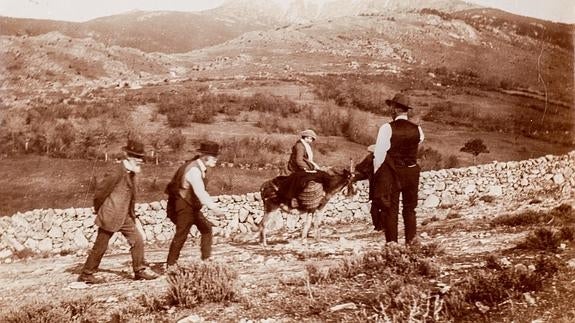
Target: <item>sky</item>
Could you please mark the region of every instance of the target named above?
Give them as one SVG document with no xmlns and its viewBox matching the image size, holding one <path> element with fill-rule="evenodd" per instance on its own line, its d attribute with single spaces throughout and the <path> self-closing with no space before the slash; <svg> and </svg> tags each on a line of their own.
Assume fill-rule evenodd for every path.
<svg viewBox="0 0 575 323">
<path fill-rule="evenodd" d="M 0 16 L 20 17 L 72 21 L 86 21 L 94 18 L 127 12 L 133 10 L 141 10 L 152 11 L 159 10 L 182 11 L 199 11 L 212 8 L 220 5 L 226 0 L 0 0 Z M 521 15 L 534 17 L 547 20 L 570 23 L 575 23 L 575 0 L 465 0 L 469 2 L 476 3 L 484 6 L 496 8 Z M 274 0 L 280 2 L 283 0 Z"/>
</svg>

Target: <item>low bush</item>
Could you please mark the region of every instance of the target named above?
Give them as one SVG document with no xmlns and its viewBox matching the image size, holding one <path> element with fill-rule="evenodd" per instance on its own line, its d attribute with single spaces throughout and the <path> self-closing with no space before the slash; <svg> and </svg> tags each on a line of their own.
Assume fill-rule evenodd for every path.
<svg viewBox="0 0 575 323">
<path fill-rule="evenodd" d="M 545 223 L 550 223 L 559 225 L 575 223 L 575 213 L 571 205 L 567 204 L 562 204 L 548 211 L 534 211 L 530 210 L 516 214 L 509 214 L 498 216 L 491 221 L 491 226 L 510 226 L 514 227 L 519 226 L 526 226 Z"/>
<path fill-rule="evenodd" d="M 460 318 L 475 310 L 475 307 L 480 305 L 493 307 L 510 298 L 514 298 L 519 296 L 526 292 L 535 292 L 540 291 L 543 287 L 545 282 L 554 276 L 560 269 L 561 265 L 555 257 L 551 256 L 541 256 L 536 261 L 534 271 L 521 267 L 502 268 L 497 262 L 494 257 L 488 257 L 486 269 L 473 272 L 473 274 L 467 275 L 461 280 L 452 286 L 451 290 L 444 298 L 447 311 L 451 317 Z"/>
<path fill-rule="evenodd" d="M 528 234 L 524 241 L 520 242 L 517 246 L 518 249 L 532 250 L 539 251 L 543 251 L 556 252 L 563 241 L 566 241 L 566 239 L 571 240 L 573 233 L 572 228 L 565 228 L 561 231 L 555 231 L 542 227 L 536 229 Z"/>
<path fill-rule="evenodd" d="M 178 305 L 187 308 L 192 308 L 200 304 L 207 302 L 221 302 L 234 300 L 237 294 L 234 286 L 238 275 L 227 266 L 213 262 L 195 262 L 190 265 L 173 270 L 167 272 L 167 279 L 169 284 L 168 297 L 169 304 Z"/>
<path fill-rule="evenodd" d="M 408 276 L 412 275 L 417 276 L 433 277 L 438 274 L 438 269 L 429 258 L 435 255 L 439 250 L 437 245 L 432 244 L 418 247 L 408 248 L 395 244 L 388 244 L 380 250 L 368 252 L 361 255 L 345 258 L 336 265 L 326 268 L 321 268 L 314 264 L 307 264 L 306 269 L 310 283 L 328 283 L 353 277 L 359 274 L 367 274 L 372 275 L 393 273 Z"/>
</svg>

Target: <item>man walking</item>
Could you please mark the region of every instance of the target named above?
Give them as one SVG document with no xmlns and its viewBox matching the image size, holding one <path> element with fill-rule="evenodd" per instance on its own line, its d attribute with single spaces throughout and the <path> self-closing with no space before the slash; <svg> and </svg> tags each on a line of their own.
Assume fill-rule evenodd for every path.
<svg viewBox="0 0 575 323">
<path fill-rule="evenodd" d="M 399 199 L 401 193 L 402 199 L 402 214 L 404 222 L 405 238 L 406 244 L 410 244 L 416 236 L 416 218 L 415 209 L 417 205 L 420 167 L 417 163 L 418 146 L 424 139 L 424 135 L 420 126 L 408 120 L 408 111 L 412 109 L 408 97 L 401 93 L 397 93 L 391 100 L 386 100 L 386 104 L 391 106 L 393 121 L 382 125 L 379 130 L 374 153 L 374 199 L 381 209 L 383 227 L 387 242 L 397 242 L 398 236 L 398 227 Z"/>
<path fill-rule="evenodd" d="M 141 171 L 140 165 L 143 161 L 144 153 L 144 145 L 140 142 L 129 139 L 127 145 L 124 149 L 126 157 L 117 168 L 105 175 L 104 179 L 97 184 L 94 200 L 94 205 L 97 216 L 94 223 L 99 227 L 95 242 L 77 281 L 93 284 L 105 282 L 101 278 L 94 276 L 107 249 L 110 238 L 117 232 L 121 232 L 129 243 L 132 260 L 132 265 L 136 280 L 148 280 L 158 278 L 156 274 L 145 266 L 144 255 L 144 242 L 140 232 L 136 229 L 136 217 L 134 209 L 136 186 L 135 176 Z"/>
<path fill-rule="evenodd" d="M 167 214 L 168 218 L 176 225 L 176 231 L 170 246 L 166 264 L 168 267 L 176 264 L 191 228 L 195 224 L 201 234 L 200 250 L 201 248 L 201 259 L 206 260 L 211 256 L 212 240 L 212 225 L 205 217 L 201 211 L 203 204 L 219 216 L 223 216 L 224 213 L 216 204 L 205 189 L 204 179 L 206 178 L 206 173 L 207 167 L 215 167 L 219 150 L 219 144 L 212 142 L 205 142 L 200 145 L 199 152 L 200 154 L 180 167 L 176 172 L 166 189 L 168 195 Z"/>
</svg>

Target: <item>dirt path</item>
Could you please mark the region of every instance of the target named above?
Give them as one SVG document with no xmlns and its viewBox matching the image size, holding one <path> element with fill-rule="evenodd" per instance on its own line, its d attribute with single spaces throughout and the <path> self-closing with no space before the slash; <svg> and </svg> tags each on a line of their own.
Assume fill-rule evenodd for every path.
<svg viewBox="0 0 575 323">
<path fill-rule="evenodd" d="M 346 256 L 380 248 L 385 244 L 383 234 L 372 231 L 368 222 L 322 226 L 322 239 L 316 241 L 312 238 L 303 244 L 297 237 L 298 232 L 286 233 L 279 232 L 271 233 L 268 247 L 260 246 L 253 236 L 229 242 L 215 242 L 213 254 L 213 260 L 231 266 L 238 274 L 239 289 L 241 294 L 248 295 L 266 286 L 274 285 L 294 278 L 306 276 L 305 266 L 311 262 L 331 262 Z M 168 284 L 164 276 L 152 281 L 133 281 L 130 265 L 130 254 L 126 251 L 106 255 L 102 261 L 100 275 L 106 279 L 108 283 L 92 286 L 74 283 L 86 258 L 84 254 L 25 260 L 9 264 L 0 264 L 0 307 L 9 307 L 36 299 L 41 300 L 71 299 L 92 295 L 98 302 L 114 304 L 120 300 L 135 298 L 145 293 L 161 294 L 167 289 Z M 434 242 L 439 243 L 450 256 L 470 256 L 513 247 L 518 240 L 523 237 L 524 233 L 503 232 L 481 226 L 475 227 L 471 226 L 464 230 L 457 230 L 457 226 L 473 220 L 473 216 L 480 212 L 482 217 L 493 217 L 503 212 L 501 206 L 488 207 L 482 205 L 466 210 L 461 218 L 456 220 L 441 220 L 418 228 L 420 238 L 423 244 Z M 154 270 L 160 271 L 167 254 L 167 246 L 147 246 L 146 257 Z M 199 248 L 196 241 L 189 241 L 183 249 L 180 263 L 184 265 L 199 258 Z M 424 213 L 419 216 L 419 224 L 424 219 L 430 217 L 432 213 Z M 551 201 L 546 207 L 550 207 L 559 203 Z"/>
</svg>

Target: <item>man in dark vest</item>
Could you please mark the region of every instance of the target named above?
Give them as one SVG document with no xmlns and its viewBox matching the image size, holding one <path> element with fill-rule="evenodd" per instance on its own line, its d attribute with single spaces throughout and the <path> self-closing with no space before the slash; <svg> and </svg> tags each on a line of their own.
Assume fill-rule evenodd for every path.
<svg viewBox="0 0 575 323">
<path fill-rule="evenodd" d="M 101 181 L 97 181 L 94 200 L 96 215 L 95 223 L 98 227 L 97 236 L 92 249 L 89 254 L 78 280 L 89 284 L 102 283 L 104 279 L 94 276 L 107 249 L 110 238 L 117 232 L 122 233 L 131 247 L 132 265 L 136 280 L 148 280 L 158 278 L 157 274 L 146 267 L 144 259 L 144 243 L 143 238 L 136 226 L 136 216 L 134 208 L 136 188 L 136 182 L 135 178 L 141 169 L 140 165 L 145 154 L 143 143 L 130 139 L 124 149 L 127 157 L 111 171 L 107 172 Z"/>
<path fill-rule="evenodd" d="M 205 189 L 205 180 L 207 167 L 215 167 L 219 150 L 219 145 L 214 142 L 205 142 L 200 144 L 199 155 L 187 162 L 179 168 L 168 185 L 165 192 L 168 194 L 167 213 L 168 218 L 176 225 L 176 231 L 170 246 L 167 261 L 167 267 L 175 265 L 192 226 L 196 225 L 201 235 L 200 247 L 201 251 L 201 259 L 206 260 L 211 256 L 212 240 L 212 225 L 205 217 L 201 211 L 202 206 L 207 206 L 216 216 L 223 216 L 224 213 L 216 204 Z"/>
<path fill-rule="evenodd" d="M 410 244 L 416 236 L 416 218 L 415 209 L 417 205 L 420 167 L 417 163 L 418 146 L 424 140 L 424 135 L 420 126 L 408 120 L 408 112 L 411 108 L 408 97 L 401 93 L 397 93 L 392 100 L 386 100 L 386 104 L 391 106 L 393 121 L 382 125 L 379 130 L 374 153 L 374 197 L 382 210 L 382 222 L 387 242 L 398 241 L 398 218 L 400 193 L 402 197 L 402 213 L 405 229 L 405 244 Z"/>
</svg>

